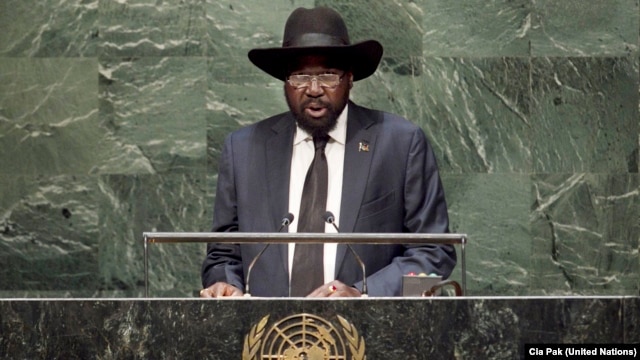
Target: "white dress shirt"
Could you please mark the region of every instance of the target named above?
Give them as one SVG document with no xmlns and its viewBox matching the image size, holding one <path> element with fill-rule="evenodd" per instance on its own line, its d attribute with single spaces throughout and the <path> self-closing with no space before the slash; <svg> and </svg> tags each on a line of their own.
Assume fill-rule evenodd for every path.
<svg viewBox="0 0 640 360">
<path fill-rule="evenodd" d="M 346 137 L 347 105 L 339 116 L 336 126 L 329 134 L 330 139 L 325 148 L 328 168 L 328 182 L 327 211 L 331 211 L 334 215 L 336 225 L 339 226 L 345 147 Z M 289 199 L 289 211 L 296 217 L 289 227 L 289 232 L 297 232 L 297 217 L 299 213 L 302 193 L 306 174 L 314 158 L 315 150 L 312 137 L 305 131 L 297 126 L 294 138 L 290 178 Z M 335 272 L 337 243 L 326 243 L 324 247 L 324 284 L 335 279 Z M 290 277 L 295 249 L 295 243 L 288 243 L 288 268 Z M 331 224 L 325 224 L 325 233 L 336 233 L 336 229 Z"/>
</svg>

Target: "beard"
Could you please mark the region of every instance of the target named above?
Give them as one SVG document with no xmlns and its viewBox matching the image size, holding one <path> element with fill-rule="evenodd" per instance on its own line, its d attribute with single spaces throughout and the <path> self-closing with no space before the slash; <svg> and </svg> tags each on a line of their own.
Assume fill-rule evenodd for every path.
<svg viewBox="0 0 640 360">
<path fill-rule="evenodd" d="M 318 99 L 308 98 L 296 107 L 295 108 L 287 95 L 286 99 L 290 109 L 299 127 L 309 133 L 312 137 L 325 136 L 336 127 L 338 117 L 346 105 L 346 101 L 343 103 L 336 106 Z M 321 117 L 310 117 L 304 110 L 311 104 L 322 107 L 327 110 L 325 115 Z"/>
</svg>

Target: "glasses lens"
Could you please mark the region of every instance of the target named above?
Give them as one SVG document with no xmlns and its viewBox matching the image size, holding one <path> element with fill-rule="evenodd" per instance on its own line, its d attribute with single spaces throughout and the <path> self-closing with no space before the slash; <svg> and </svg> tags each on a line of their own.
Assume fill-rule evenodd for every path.
<svg viewBox="0 0 640 360">
<path fill-rule="evenodd" d="M 310 75 L 298 74 L 289 76 L 288 81 L 293 87 L 297 88 L 301 88 L 310 87 L 313 81 L 316 80 L 318 85 L 324 88 L 334 88 L 338 86 L 341 80 L 341 76 L 337 74 L 330 74 Z"/>
<path fill-rule="evenodd" d="M 317 76 L 318 81 L 321 87 L 333 88 L 337 86 L 339 86 L 338 85 L 340 81 L 340 76 L 336 74 L 322 74 Z"/>
<path fill-rule="evenodd" d="M 291 85 L 296 88 L 302 88 L 310 85 L 311 81 L 311 77 L 308 75 L 291 75 L 288 80 Z"/>
</svg>

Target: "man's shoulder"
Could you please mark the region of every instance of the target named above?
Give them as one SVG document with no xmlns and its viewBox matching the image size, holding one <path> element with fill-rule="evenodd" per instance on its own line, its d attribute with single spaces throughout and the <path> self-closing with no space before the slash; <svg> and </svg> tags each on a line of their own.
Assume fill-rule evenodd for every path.
<svg viewBox="0 0 640 360">
<path fill-rule="evenodd" d="M 419 126 L 406 118 L 400 115 L 386 111 L 365 107 L 351 103 L 350 108 L 353 112 L 353 116 L 365 122 L 367 122 L 371 125 L 394 129 L 401 131 L 414 131 L 419 129 Z"/>
</svg>

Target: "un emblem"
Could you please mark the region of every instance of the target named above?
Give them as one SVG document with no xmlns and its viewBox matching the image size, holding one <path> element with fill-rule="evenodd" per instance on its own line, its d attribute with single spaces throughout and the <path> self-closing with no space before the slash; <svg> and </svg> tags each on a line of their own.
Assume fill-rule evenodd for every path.
<svg viewBox="0 0 640 360">
<path fill-rule="evenodd" d="M 242 360 L 270 360 L 274 359 L 285 360 L 366 360 L 364 340 L 360 337 L 355 327 L 344 318 L 338 315 L 336 316 L 340 325 L 340 330 L 330 322 L 318 316 L 304 313 L 284 318 L 276 322 L 267 330 L 269 315 L 264 317 L 252 327 L 250 331 L 245 337 Z"/>
</svg>

